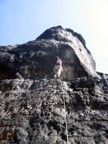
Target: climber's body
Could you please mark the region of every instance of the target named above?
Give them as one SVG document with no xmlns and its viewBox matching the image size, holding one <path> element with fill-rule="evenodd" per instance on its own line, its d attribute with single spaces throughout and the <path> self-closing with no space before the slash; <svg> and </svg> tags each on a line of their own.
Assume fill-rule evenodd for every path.
<svg viewBox="0 0 108 144">
<path fill-rule="evenodd" d="M 55 65 L 54 68 L 54 78 L 59 78 L 61 74 L 61 73 L 63 70 L 62 64 L 62 60 L 57 56 L 57 60 Z"/>
</svg>

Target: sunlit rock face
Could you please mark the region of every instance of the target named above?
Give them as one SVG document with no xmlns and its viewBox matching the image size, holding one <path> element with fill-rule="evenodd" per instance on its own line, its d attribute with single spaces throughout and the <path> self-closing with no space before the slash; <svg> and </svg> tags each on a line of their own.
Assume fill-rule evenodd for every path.
<svg viewBox="0 0 108 144">
<path fill-rule="evenodd" d="M 19 73 L 22 77 L 26 78 L 47 77 L 53 77 L 54 73 L 53 74 L 53 70 L 56 60 L 56 56 L 58 56 L 62 59 L 63 63 L 63 69 L 64 69 L 60 77 L 64 80 L 68 80 L 69 81 L 75 78 L 84 76 L 88 76 L 99 77 L 99 76 L 95 71 L 95 61 L 94 61 L 92 56 L 88 49 L 87 50 L 85 41 L 81 35 L 76 33 L 72 30 L 68 29 L 65 29 L 60 26 L 56 27 L 54 27 L 47 30 L 35 40 L 26 43 L 21 45 L 13 46 L 1 47 L 0 50 L 0 67 L 1 65 L 0 71 L 2 80 L 3 76 L 9 78 L 15 77 L 16 73 Z"/>
<path fill-rule="evenodd" d="M 108 144 L 108 78 L 108 74 L 96 73 L 95 68 L 95 63 L 90 52 L 86 47 L 85 41 L 81 35 L 77 33 L 70 29 L 65 29 L 59 26 L 47 30 L 35 40 L 26 43 L 21 45 L 11 46 L 1 46 L 0 49 L 0 144 Z M 55 79 L 53 71 L 57 56 L 59 56 L 63 63 L 63 71 L 59 79 Z"/>
</svg>

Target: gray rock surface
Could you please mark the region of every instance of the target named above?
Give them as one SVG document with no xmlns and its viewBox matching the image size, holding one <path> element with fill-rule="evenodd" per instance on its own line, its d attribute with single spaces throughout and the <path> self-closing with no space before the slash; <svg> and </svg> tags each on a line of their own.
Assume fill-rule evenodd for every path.
<svg viewBox="0 0 108 144">
<path fill-rule="evenodd" d="M 0 144 L 107 144 L 108 142 L 108 74 L 98 73 L 95 72 L 95 63 L 89 51 L 87 50 L 85 41 L 82 36 L 69 29 L 64 29 L 60 26 L 55 28 L 55 27 L 48 30 L 35 40 L 22 45 L 12 46 L 5 46 L 0 47 Z M 58 53 L 63 62 L 64 71 L 62 74 L 60 79 L 53 79 L 53 69 Z M 77 50 L 81 48 L 81 51 Z M 73 42 L 74 38 L 76 40 Z"/>
<path fill-rule="evenodd" d="M 73 82 L 64 82 L 60 80 L 48 79 L 35 80 L 25 79 L 1 80 L 0 83 L 0 144 L 14 143 L 19 144 L 66 144 L 67 140 L 66 125 L 66 121 L 67 119 L 68 141 L 69 144 L 100 144 L 102 143 L 107 144 L 108 142 L 108 87 L 105 87 L 103 81 L 99 79 L 95 79 L 90 77 L 83 77 L 71 81 Z M 65 107 L 64 109 L 64 99 L 65 101 Z"/>
<path fill-rule="evenodd" d="M 88 49 L 85 46 L 85 42 L 81 35 L 78 34 L 69 29 L 65 29 L 59 26 L 58 27 L 54 27 L 49 29 L 46 31 L 35 40 L 21 45 L 4 47 L 0 47 L 0 79 L 9 78 L 16 78 L 16 73 L 19 73 L 22 77 L 27 78 L 35 78 L 40 77 L 42 78 L 46 76 L 47 77 L 52 77 L 53 75 L 53 70 L 56 60 L 56 56 L 58 56 L 62 59 L 63 63 L 63 71 L 61 77 L 63 80 L 67 80 L 69 81 L 78 77 L 87 76 L 89 75 L 95 77 L 99 77 L 99 76 L 95 71 L 95 61 L 94 61 L 92 56 Z"/>
</svg>

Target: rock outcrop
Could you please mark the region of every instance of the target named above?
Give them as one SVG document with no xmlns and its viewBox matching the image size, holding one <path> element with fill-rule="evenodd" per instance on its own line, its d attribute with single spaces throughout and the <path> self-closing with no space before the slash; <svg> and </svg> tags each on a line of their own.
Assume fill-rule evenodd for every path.
<svg viewBox="0 0 108 144">
<path fill-rule="evenodd" d="M 62 59 L 63 63 L 63 67 L 64 71 L 62 73 L 61 77 L 63 80 L 67 80 L 69 81 L 78 77 L 86 76 L 90 75 L 94 77 L 99 77 L 99 76 L 95 71 L 95 62 L 91 54 L 87 48 L 84 46 L 86 45 L 84 40 L 81 35 L 77 34 L 71 30 L 69 29 L 63 29 L 62 27 L 58 26 L 59 27 L 54 27 L 46 31 L 35 40 L 24 44 L 13 47 L 9 46 L 10 47 L 1 47 L 0 50 L 0 71 L 1 75 L 0 79 L 5 78 L 15 78 L 17 72 L 18 73 L 23 77 L 26 78 L 47 77 L 52 77 L 53 75 L 53 69 L 55 64 L 56 58 L 56 56 L 58 56 Z"/>
<path fill-rule="evenodd" d="M 98 73 L 95 70 L 95 63 L 90 52 L 86 47 L 85 41 L 81 35 L 69 29 L 64 29 L 59 26 L 47 30 L 35 40 L 22 45 L 12 46 L 4 46 L 0 47 L 0 144 L 107 144 L 108 142 L 108 74 Z M 63 72 L 60 79 L 53 79 L 53 69 L 55 64 L 56 58 L 59 55 L 63 62 Z"/>
<path fill-rule="evenodd" d="M 1 80 L 0 85 L 0 92 L 1 90 L 0 97 L 0 144 L 14 143 L 19 144 L 66 144 L 67 140 L 66 125 L 67 120 L 68 140 L 68 144 L 100 144 L 102 143 L 107 144 L 108 142 L 108 98 L 108 87 L 105 86 L 102 80 L 96 79 L 89 77 L 82 77 L 67 83 L 60 80 L 55 81 L 54 79 L 47 79 L 35 80 L 25 79 Z M 65 101 L 65 108 L 64 105 L 64 99 Z"/>
</svg>

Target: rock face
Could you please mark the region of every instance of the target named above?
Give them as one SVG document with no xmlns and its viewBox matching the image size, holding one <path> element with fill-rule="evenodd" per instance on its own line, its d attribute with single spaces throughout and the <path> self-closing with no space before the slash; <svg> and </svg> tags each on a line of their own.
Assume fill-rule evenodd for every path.
<svg viewBox="0 0 108 144">
<path fill-rule="evenodd" d="M 87 76 L 89 75 L 95 77 L 99 77 L 99 76 L 95 71 L 95 62 L 92 57 L 91 53 L 89 52 L 85 46 L 86 45 L 84 40 L 81 35 L 76 33 L 69 29 L 63 29 L 62 27 L 58 26 L 47 30 L 35 40 L 24 44 L 13 47 L 0 47 L 0 75 L 1 75 L 0 79 L 7 78 L 16 78 L 16 73 L 19 73 L 22 77 L 27 78 L 48 77 L 52 77 L 53 75 L 53 69 L 56 61 L 56 57 L 58 56 L 62 59 L 63 63 L 63 71 L 61 77 L 63 80 L 67 80 L 69 81 L 78 77 Z"/>
<path fill-rule="evenodd" d="M 68 139 L 68 144 L 100 144 L 102 143 L 107 144 L 108 142 L 108 87 L 105 86 L 102 79 L 94 79 L 90 77 L 82 77 L 67 83 L 60 80 L 48 79 L 35 80 L 25 79 L 1 80 L 0 85 L 0 92 L 1 90 L 0 97 L 0 144 L 14 143 L 19 144 L 66 144 L 67 141 L 66 124 L 67 121 Z M 64 99 L 65 101 L 65 108 L 64 105 Z"/>
<path fill-rule="evenodd" d="M 0 144 L 107 144 L 108 142 L 108 74 L 96 73 L 95 68 L 95 63 L 89 51 L 87 50 L 85 41 L 81 35 L 76 33 L 72 30 L 68 29 L 64 29 L 59 26 L 58 27 L 54 27 L 46 31 L 35 40 L 22 45 L 2 47 L 0 47 Z M 53 79 L 53 70 L 56 58 L 59 55 L 63 62 L 63 72 L 60 79 Z"/>
</svg>

